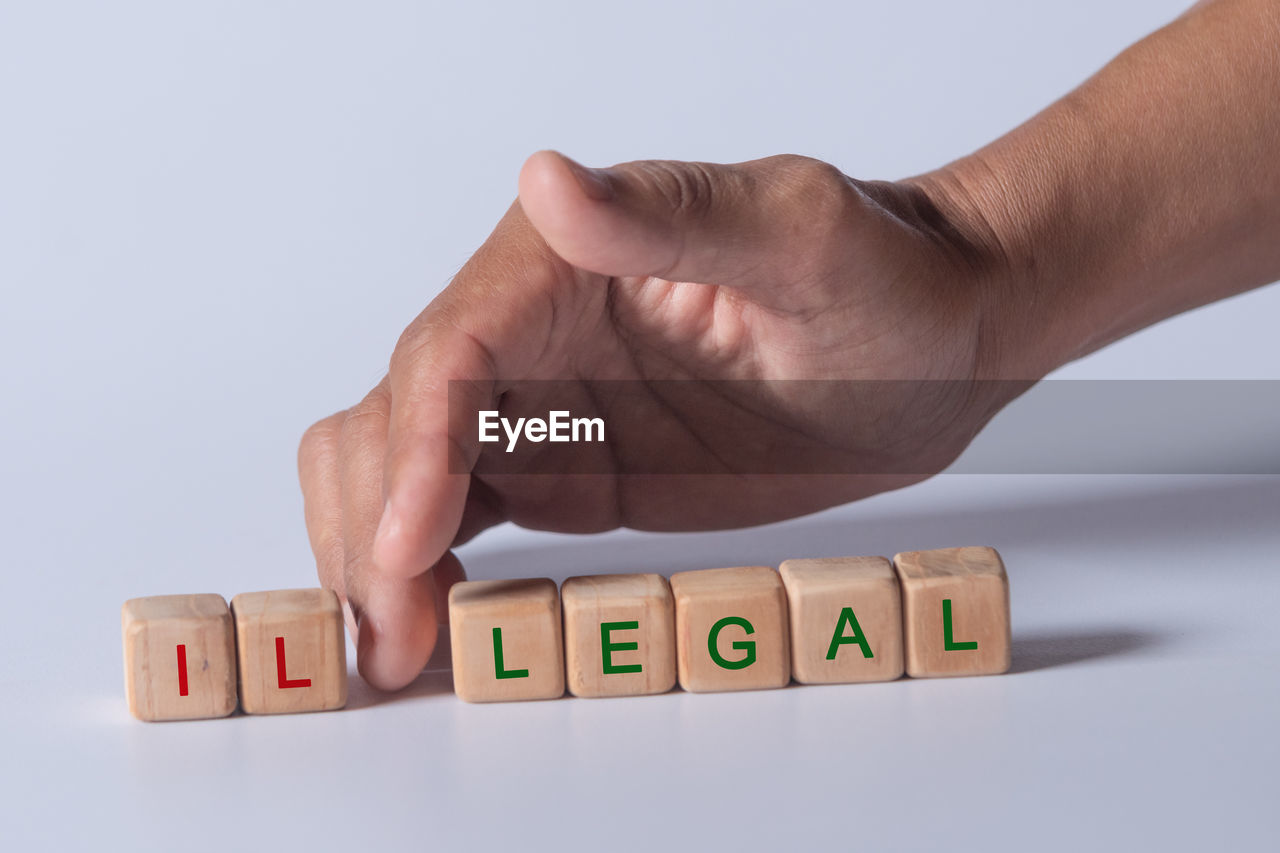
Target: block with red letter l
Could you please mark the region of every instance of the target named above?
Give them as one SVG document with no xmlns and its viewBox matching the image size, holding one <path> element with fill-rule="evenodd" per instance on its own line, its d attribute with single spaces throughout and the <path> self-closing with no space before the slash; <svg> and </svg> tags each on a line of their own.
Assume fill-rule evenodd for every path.
<svg viewBox="0 0 1280 853">
<path fill-rule="evenodd" d="M 126 696 L 131 714 L 140 720 L 153 721 L 226 717 L 235 710 L 237 702 L 235 651 L 231 615 L 224 598 L 215 594 L 192 594 L 134 598 L 121 606 Z"/>
<path fill-rule="evenodd" d="M 347 696 L 347 676 L 344 628 L 339 604 L 335 593 L 325 589 L 300 589 L 246 593 L 234 597 L 230 605 L 235 624 L 241 707 L 248 714 L 295 713 L 338 709 L 345 705 Z"/>
</svg>

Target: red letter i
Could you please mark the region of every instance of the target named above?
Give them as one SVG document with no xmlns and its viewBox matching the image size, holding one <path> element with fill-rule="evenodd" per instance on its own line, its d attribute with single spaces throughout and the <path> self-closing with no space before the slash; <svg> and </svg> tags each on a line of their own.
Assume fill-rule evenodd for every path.
<svg viewBox="0 0 1280 853">
<path fill-rule="evenodd" d="M 286 674 L 286 663 L 284 637 L 275 637 L 278 678 L 278 685 L 280 689 L 311 686 L 311 679 L 307 678 L 289 680 Z"/>
<path fill-rule="evenodd" d="M 176 645 L 178 677 L 179 695 L 184 697 L 188 695 L 188 682 L 186 652 L 185 643 Z"/>
</svg>

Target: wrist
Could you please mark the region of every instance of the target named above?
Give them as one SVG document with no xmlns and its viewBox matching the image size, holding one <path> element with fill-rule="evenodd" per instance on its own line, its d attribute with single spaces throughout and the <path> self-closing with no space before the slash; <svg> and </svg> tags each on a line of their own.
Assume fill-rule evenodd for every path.
<svg viewBox="0 0 1280 853">
<path fill-rule="evenodd" d="M 975 278 L 972 290 L 978 322 L 975 374 L 980 379 L 1037 380 L 1073 358 L 1073 335 L 1055 297 L 1061 277 L 1051 249 L 1036 240 L 1034 223 L 1042 220 L 1043 203 L 1036 200 L 1028 182 L 1001 172 L 980 153 L 902 182 L 925 196 L 943 224 L 937 229 Z"/>
</svg>

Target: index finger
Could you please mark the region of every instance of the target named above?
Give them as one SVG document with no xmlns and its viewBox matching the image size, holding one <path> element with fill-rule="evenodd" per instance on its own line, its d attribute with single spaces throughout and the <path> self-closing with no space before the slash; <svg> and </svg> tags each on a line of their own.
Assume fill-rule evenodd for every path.
<svg viewBox="0 0 1280 853">
<path fill-rule="evenodd" d="M 391 407 L 383 485 L 386 500 L 374 545 L 373 561 L 378 571 L 401 577 L 415 576 L 433 565 L 452 544 L 462 519 L 472 470 L 480 453 L 480 443 L 468 413 L 496 406 L 500 380 L 528 378 L 553 323 L 556 284 L 581 275 L 551 251 L 515 203 L 486 242 L 439 297 L 403 332 L 390 364 Z M 449 382 L 454 381 L 454 406 L 450 407 Z"/>
</svg>

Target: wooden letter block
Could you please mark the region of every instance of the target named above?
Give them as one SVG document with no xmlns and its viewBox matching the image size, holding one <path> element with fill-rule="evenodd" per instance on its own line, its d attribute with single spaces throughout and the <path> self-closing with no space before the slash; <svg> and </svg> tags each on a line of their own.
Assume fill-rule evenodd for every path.
<svg viewBox="0 0 1280 853">
<path fill-rule="evenodd" d="M 121 609 L 126 693 L 130 712 L 138 719 L 152 721 L 225 717 L 234 711 L 237 703 L 235 653 L 231 614 L 224 599 L 215 593 L 137 598 L 126 601 Z"/>
<path fill-rule="evenodd" d="M 449 592 L 449 612 L 455 693 L 467 702 L 509 701 L 557 698 L 564 694 L 565 681 L 560 601 L 555 583 L 548 578 L 513 580 L 465 581 L 454 584 Z"/>
<path fill-rule="evenodd" d="M 326 588 L 244 593 L 234 597 L 231 606 L 236 628 L 241 704 L 244 711 L 251 714 L 295 713 L 338 709 L 345 705 L 347 697 L 347 669 L 343 621 L 336 595 Z"/>
<path fill-rule="evenodd" d="M 771 568 L 761 566 L 702 570 L 677 573 L 670 578 L 675 600 L 678 678 L 683 689 L 693 692 L 709 692 L 786 687 L 790 679 L 789 631 L 786 596 L 780 576 Z"/>
<path fill-rule="evenodd" d="M 903 675 L 903 630 L 900 583 L 890 561 L 882 557 L 851 557 L 827 559 L 796 559 L 783 561 L 779 572 L 786 589 L 790 615 L 793 678 L 804 684 L 888 681 Z"/>
<path fill-rule="evenodd" d="M 913 677 L 980 675 L 1006 672 L 1012 661 L 1008 578 L 997 551 L 982 546 L 901 553 L 893 558 L 903 589 L 907 673 Z"/>
<path fill-rule="evenodd" d="M 568 689 L 573 695 L 581 697 L 640 695 L 666 692 L 675 685 L 676 676 L 674 618 L 674 602 L 670 586 L 666 579 L 656 574 L 627 574 L 568 578 L 561 587 Z"/>
</svg>

